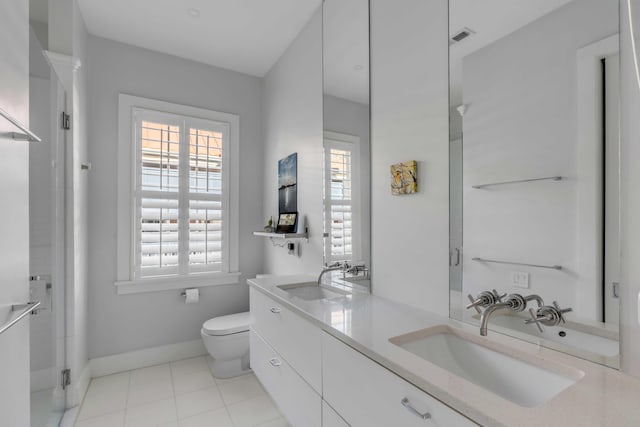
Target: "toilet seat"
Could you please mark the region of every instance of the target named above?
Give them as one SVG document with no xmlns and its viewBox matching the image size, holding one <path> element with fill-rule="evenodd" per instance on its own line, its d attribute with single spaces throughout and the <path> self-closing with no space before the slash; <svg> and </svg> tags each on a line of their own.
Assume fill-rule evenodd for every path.
<svg viewBox="0 0 640 427">
<path fill-rule="evenodd" d="M 207 320 L 202 327 L 202 331 L 208 335 L 217 336 L 221 336 L 233 334 L 241 332 L 245 332 L 249 330 L 249 312 L 244 312 L 223 316 L 217 317 Z"/>
</svg>

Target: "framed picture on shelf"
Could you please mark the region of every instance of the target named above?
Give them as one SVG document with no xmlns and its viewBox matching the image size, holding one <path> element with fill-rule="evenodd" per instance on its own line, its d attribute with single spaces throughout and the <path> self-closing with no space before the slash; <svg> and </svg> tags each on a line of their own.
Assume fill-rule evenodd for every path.
<svg viewBox="0 0 640 427">
<path fill-rule="evenodd" d="M 276 233 L 296 233 L 297 227 L 297 219 L 298 215 L 297 212 L 284 212 L 279 214 L 278 223 L 277 222 Z"/>
</svg>

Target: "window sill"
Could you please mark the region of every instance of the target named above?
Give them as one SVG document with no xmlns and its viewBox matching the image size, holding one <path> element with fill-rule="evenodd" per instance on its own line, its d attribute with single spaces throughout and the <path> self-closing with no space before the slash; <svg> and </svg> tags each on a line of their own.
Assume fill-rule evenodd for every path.
<svg viewBox="0 0 640 427">
<path fill-rule="evenodd" d="M 118 281 L 114 282 L 117 294 L 122 295 L 183 289 L 193 287 L 204 287 L 237 284 L 239 283 L 240 271 L 233 273 L 203 274 L 194 274 L 187 276 L 157 277 L 133 280 L 134 281 Z"/>
</svg>

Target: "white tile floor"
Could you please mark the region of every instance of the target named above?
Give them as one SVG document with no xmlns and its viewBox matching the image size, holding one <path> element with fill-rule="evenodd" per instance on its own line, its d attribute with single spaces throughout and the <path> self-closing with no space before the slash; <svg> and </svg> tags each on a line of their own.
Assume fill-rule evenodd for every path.
<svg viewBox="0 0 640 427">
<path fill-rule="evenodd" d="M 93 379 L 89 387 L 78 416 L 76 427 L 141 427 L 152 426 L 175 427 L 235 427 L 285 427 L 289 425 L 253 374 L 249 374 L 226 380 L 215 379 L 211 374 L 209 364 L 210 358 L 199 357 L 130 371 Z"/>
</svg>

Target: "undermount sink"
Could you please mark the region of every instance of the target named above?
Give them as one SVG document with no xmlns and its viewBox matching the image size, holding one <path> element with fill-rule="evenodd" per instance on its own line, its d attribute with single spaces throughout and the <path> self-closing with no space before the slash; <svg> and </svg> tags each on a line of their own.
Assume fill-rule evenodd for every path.
<svg viewBox="0 0 640 427">
<path fill-rule="evenodd" d="M 306 283 L 301 283 L 277 286 L 279 288 L 293 296 L 297 297 L 304 300 L 314 300 L 327 299 L 342 298 L 350 293 L 337 289 L 324 287 L 319 285 L 315 282 L 304 282 Z"/>
<path fill-rule="evenodd" d="M 390 342 L 446 370 L 451 373 L 523 407 L 536 407 L 547 401 L 582 378 L 584 373 L 576 369 L 539 360 L 530 355 L 520 354 L 505 347 L 495 344 L 501 351 L 489 348 L 486 340 L 455 329 L 446 325 L 439 325 L 391 338 Z"/>
</svg>

